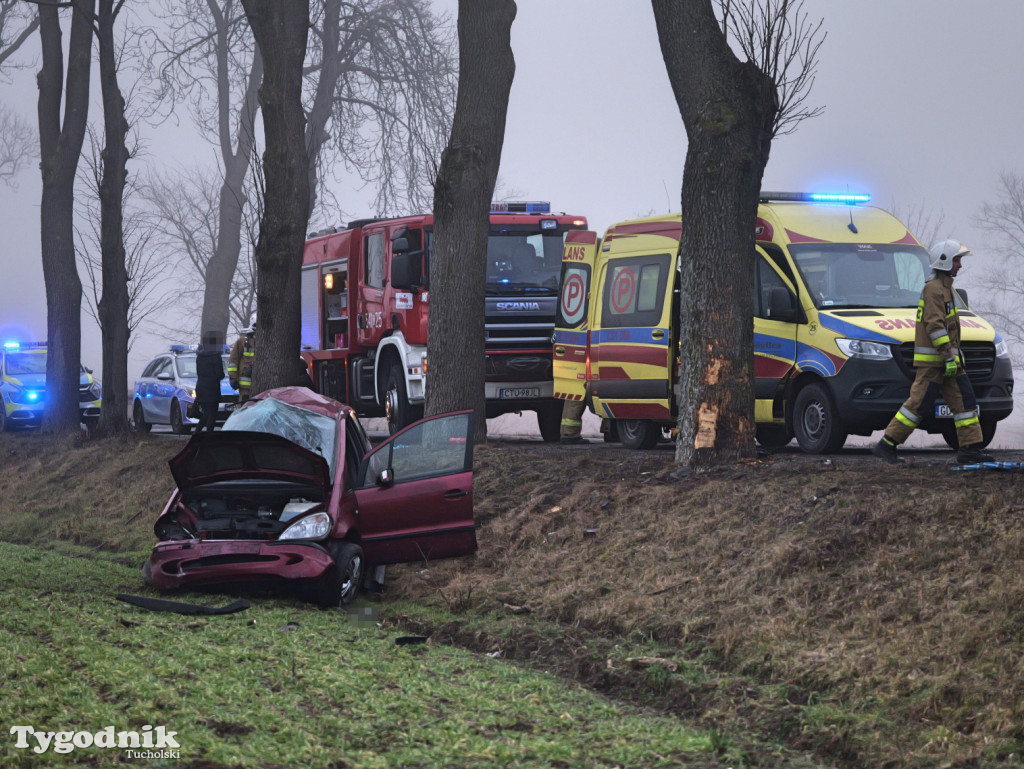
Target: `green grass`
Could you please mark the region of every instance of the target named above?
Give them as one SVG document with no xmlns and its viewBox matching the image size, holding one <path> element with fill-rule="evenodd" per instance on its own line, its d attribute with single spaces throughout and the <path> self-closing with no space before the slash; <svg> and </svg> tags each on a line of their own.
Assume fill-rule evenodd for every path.
<svg viewBox="0 0 1024 769">
<path fill-rule="evenodd" d="M 251 609 L 231 615 L 195 617 L 149 612 L 115 600 L 116 593 L 140 591 L 138 570 L 107 561 L 71 557 L 0 542 L 2 623 L 0 630 L 0 725 L 29 725 L 44 731 L 98 731 L 112 724 L 116 731 L 161 725 L 178 733 L 181 766 L 203 759 L 206 766 L 491 767 L 653 767 L 711 763 L 723 742 L 718 732 L 690 729 L 677 720 L 616 704 L 554 677 L 456 648 L 432 644 L 396 646 L 396 630 L 283 599 L 257 600 Z M 0 749 L 0 766 L 35 767 L 113 763 L 122 757 L 117 749 L 79 748 L 67 755 L 14 748 L 15 735 L 7 734 Z M 227 599 L 203 595 L 190 600 L 218 605 Z"/>
</svg>

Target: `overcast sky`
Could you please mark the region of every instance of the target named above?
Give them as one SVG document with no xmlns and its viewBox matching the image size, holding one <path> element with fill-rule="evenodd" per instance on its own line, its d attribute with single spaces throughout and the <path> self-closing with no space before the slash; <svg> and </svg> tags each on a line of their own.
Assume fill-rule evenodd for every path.
<svg viewBox="0 0 1024 769">
<path fill-rule="evenodd" d="M 983 201 L 995 199 L 1001 170 L 1024 172 L 1024 89 L 1020 69 L 1020 37 L 1024 29 L 1024 3 L 1019 0 L 859 0 L 852 2 L 805 0 L 811 16 L 824 18 L 827 37 L 819 52 L 818 76 L 808 102 L 825 106 L 825 112 L 774 143 L 762 187 L 775 190 L 847 190 L 871 193 L 874 204 L 904 212 L 915 207 L 944 217 L 947 233 L 967 242 L 980 256 L 966 263 L 963 278 L 984 269 L 984 243 L 969 222 Z M 601 231 L 619 219 L 678 210 L 686 138 L 665 72 L 650 4 L 641 0 L 520 0 L 512 38 L 518 68 L 512 90 L 500 180 L 530 199 L 550 200 L 555 210 L 588 216 L 592 228 Z M 0 186 L 0 211 L 5 231 L 0 247 L 0 336 L 45 339 L 45 301 L 39 252 L 39 177 L 34 167 L 21 174 L 17 191 Z M 13 85 L 0 84 L 0 98 L 34 120 L 35 110 L 34 70 L 17 74 Z M 83 323 L 83 358 L 86 365 L 100 368 L 99 334 L 87 318 Z M 142 337 L 131 354 L 129 381 L 164 342 Z M 457 0 L 437 0 L 437 7 L 455 12 Z M 159 159 L 160 146 L 153 146 L 152 160 Z"/>
</svg>

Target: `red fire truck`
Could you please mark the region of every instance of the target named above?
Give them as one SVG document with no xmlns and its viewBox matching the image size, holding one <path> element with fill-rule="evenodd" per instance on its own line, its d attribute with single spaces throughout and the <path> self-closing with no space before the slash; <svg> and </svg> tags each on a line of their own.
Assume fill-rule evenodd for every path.
<svg viewBox="0 0 1024 769">
<path fill-rule="evenodd" d="M 354 407 L 362 416 L 386 416 L 391 433 L 422 417 L 428 354 L 429 267 L 434 218 L 430 214 L 391 219 L 369 219 L 350 222 L 347 228 L 313 232 L 306 243 L 302 268 L 302 353 L 318 391 Z M 543 440 L 558 440 L 561 404 L 553 395 L 551 340 L 558 303 L 558 285 L 564 239 L 569 230 L 587 228 L 586 218 L 551 212 L 548 202 L 511 202 L 492 204 L 487 254 L 486 341 L 486 376 L 487 418 L 528 410 L 536 411 Z"/>
</svg>

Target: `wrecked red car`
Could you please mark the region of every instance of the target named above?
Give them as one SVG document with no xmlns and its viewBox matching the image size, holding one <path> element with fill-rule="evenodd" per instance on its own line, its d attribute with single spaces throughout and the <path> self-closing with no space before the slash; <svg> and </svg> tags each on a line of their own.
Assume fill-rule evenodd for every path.
<svg viewBox="0 0 1024 769">
<path fill-rule="evenodd" d="M 373 448 L 352 408 L 302 387 L 285 387 L 260 394 L 232 413 L 221 431 L 198 433 L 169 464 L 177 487 L 153 527 L 159 541 L 143 567 L 144 580 L 161 591 L 188 587 L 225 588 L 268 582 L 292 585 L 323 606 L 349 603 L 360 591 L 369 568 L 401 562 L 418 562 L 470 554 L 477 549 L 472 500 L 472 412 L 452 413 L 420 420 Z"/>
</svg>

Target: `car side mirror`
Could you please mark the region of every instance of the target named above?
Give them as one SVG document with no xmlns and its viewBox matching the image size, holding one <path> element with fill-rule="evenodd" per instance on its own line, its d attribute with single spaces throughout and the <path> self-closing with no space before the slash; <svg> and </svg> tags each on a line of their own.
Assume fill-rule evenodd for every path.
<svg viewBox="0 0 1024 769">
<path fill-rule="evenodd" d="M 419 288 L 422 284 L 422 251 L 395 253 L 392 258 L 391 265 L 391 283 L 395 288 L 404 289 L 410 289 Z"/>
<path fill-rule="evenodd" d="M 968 294 L 966 290 L 957 288 L 956 291 L 959 295 L 963 303 L 964 307 L 969 308 Z"/>
<path fill-rule="evenodd" d="M 384 468 L 379 474 L 377 478 L 377 485 L 384 488 L 392 486 L 394 482 L 393 473 L 390 468 Z"/>
<path fill-rule="evenodd" d="M 157 379 L 161 381 L 169 381 L 173 379 L 172 375 L 166 372 L 158 374 Z"/>
<path fill-rule="evenodd" d="M 797 310 L 791 293 L 787 288 L 780 286 L 775 286 L 770 289 L 769 297 L 768 316 L 770 319 L 782 322 L 795 322 L 797 319 Z"/>
</svg>

